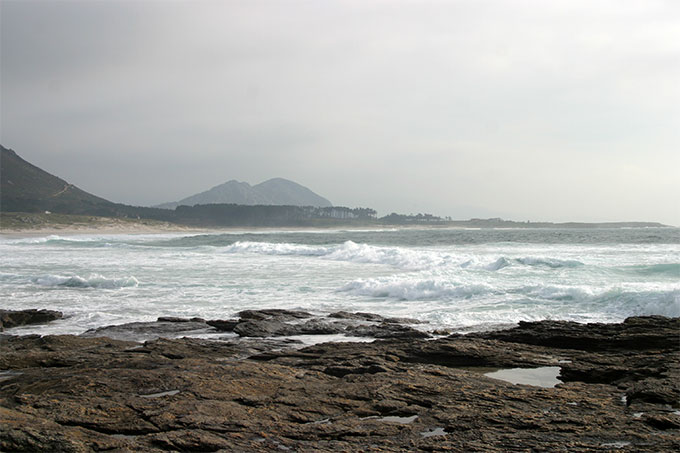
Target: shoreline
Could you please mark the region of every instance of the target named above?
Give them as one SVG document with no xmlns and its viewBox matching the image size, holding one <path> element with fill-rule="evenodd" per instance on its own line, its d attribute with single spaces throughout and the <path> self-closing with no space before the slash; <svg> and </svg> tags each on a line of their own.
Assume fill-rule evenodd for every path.
<svg viewBox="0 0 680 453">
<path fill-rule="evenodd" d="M 342 226 L 287 226 L 279 227 L 257 226 L 229 227 L 201 227 L 172 224 L 141 223 L 136 221 L 115 221 L 116 219 L 103 218 L 102 224 L 96 225 L 65 225 L 55 224 L 43 227 L 5 228 L 0 228 L 0 237 L 31 237 L 57 234 L 64 235 L 112 234 L 161 234 L 168 233 L 211 234 L 249 232 L 289 232 L 340 231 L 386 231 L 413 229 L 423 229 L 427 228 L 440 229 L 444 227 L 430 226 L 393 226 L 389 225 L 361 226 L 352 225 Z M 458 227 L 447 227 L 451 229 L 467 229 Z"/>
<path fill-rule="evenodd" d="M 645 224 L 649 222 L 562 223 L 536 222 L 530 227 L 520 222 L 505 222 L 513 225 L 475 224 L 475 219 L 467 221 L 453 221 L 449 224 L 370 224 L 360 225 L 350 223 L 346 224 L 310 226 L 198 226 L 143 219 L 100 217 L 89 215 L 76 215 L 52 213 L 37 213 L 3 212 L 0 215 L 0 236 L 14 237 L 21 236 L 27 237 L 54 234 L 76 235 L 83 234 L 142 234 L 183 233 L 206 233 L 244 231 L 365 231 L 428 229 L 437 230 L 522 230 L 533 231 L 549 229 L 558 229 L 571 230 L 581 225 L 586 229 L 615 229 L 648 228 L 679 229 L 680 227 L 659 224 L 652 226 L 626 226 L 624 225 Z"/>
<path fill-rule="evenodd" d="M 176 232 L 202 231 L 202 228 L 191 228 L 166 222 L 136 219 L 109 218 L 105 217 L 57 214 L 47 213 L 3 213 L 0 228 L 0 236 L 11 237 L 30 237 L 54 234 L 72 235 L 87 234 L 146 234 Z"/>
<path fill-rule="evenodd" d="M 339 313 L 322 321 L 331 326 L 336 322 L 355 327 L 371 319 L 373 337 L 388 331 L 394 335 L 370 342 L 319 343 L 308 347 L 277 336 L 293 326 L 306 326 L 307 332 L 321 332 L 324 324 L 301 313 L 284 310 L 246 310 L 238 320 L 207 320 L 231 336 L 218 341 L 194 338 L 150 339 L 141 344 L 104 336 L 0 336 L 0 450 L 7 451 L 252 451 L 503 451 L 514 450 L 567 451 L 676 451 L 680 445 L 680 318 L 635 317 L 616 324 L 582 324 L 560 321 L 526 322 L 507 330 L 427 338 L 412 336 L 403 319 L 388 319 L 365 313 Z M 188 328 L 206 321 L 195 319 L 167 318 L 127 328 Z M 493 377 L 504 375 L 509 380 L 528 373 L 535 381 L 513 383 Z"/>
<path fill-rule="evenodd" d="M 477 230 L 510 231 L 526 230 L 531 231 L 540 231 L 540 229 L 514 228 L 497 228 L 442 226 L 405 226 L 401 225 L 361 226 L 296 227 L 199 227 L 170 224 L 166 226 L 152 225 L 130 225 L 113 223 L 109 225 L 95 226 L 55 226 L 36 228 L 24 228 L 16 229 L 4 228 L 0 229 L 0 237 L 10 238 L 24 238 L 54 235 L 72 236 L 87 235 L 126 235 L 169 234 L 173 233 L 182 234 L 230 234 L 260 232 L 264 233 L 289 232 L 340 232 L 344 231 L 357 232 L 372 232 L 406 230 L 422 230 L 426 229 L 443 230 L 477 231 Z M 680 229 L 679 227 L 665 226 L 663 227 L 639 227 L 653 229 L 657 228 L 672 229 Z M 623 226 L 616 229 L 627 229 Z M 559 228 L 546 228 L 550 229 L 561 229 Z"/>
</svg>

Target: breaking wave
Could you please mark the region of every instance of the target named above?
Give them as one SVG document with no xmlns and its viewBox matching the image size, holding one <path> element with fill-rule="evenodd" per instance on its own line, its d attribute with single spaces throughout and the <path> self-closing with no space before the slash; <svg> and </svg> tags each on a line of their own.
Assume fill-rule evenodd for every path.
<svg viewBox="0 0 680 453">
<path fill-rule="evenodd" d="M 33 282 L 41 286 L 52 287 L 85 288 L 93 288 L 114 289 L 128 287 L 136 287 L 139 283 L 137 279 L 133 276 L 120 278 L 107 278 L 100 274 L 91 274 L 87 277 L 83 277 L 76 275 L 71 276 L 49 275 L 44 275 L 33 279 Z"/>
<path fill-rule="evenodd" d="M 664 263 L 660 264 L 631 266 L 622 268 L 623 271 L 644 276 L 655 276 L 653 275 L 676 277 L 680 279 L 680 263 Z"/>
<path fill-rule="evenodd" d="M 574 260 L 565 260 L 533 257 L 517 258 L 508 258 L 502 257 L 489 265 L 483 266 L 484 269 L 492 271 L 496 271 L 514 265 L 520 265 L 534 267 L 544 267 L 554 269 L 579 267 L 585 265 L 582 262 Z"/>
<path fill-rule="evenodd" d="M 530 266 L 542 266 L 551 268 L 555 269 L 560 268 L 566 268 L 579 267 L 585 264 L 581 262 L 576 260 L 565 260 L 549 258 L 541 258 L 528 257 L 524 258 L 520 258 L 513 260 L 520 264 Z"/>
<path fill-rule="evenodd" d="M 405 279 L 397 276 L 355 280 L 341 287 L 338 291 L 349 293 L 353 295 L 402 300 L 425 300 L 442 299 L 446 300 L 463 299 L 494 292 L 491 286 L 482 284 L 462 285 L 447 281 L 443 279 Z"/>
<path fill-rule="evenodd" d="M 224 251 L 228 253 L 253 253 L 267 255 L 306 256 L 318 257 L 322 259 L 360 263 L 381 264 L 409 270 L 420 270 L 444 266 L 456 266 L 462 268 L 496 271 L 506 267 L 519 265 L 534 267 L 541 267 L 553 269 L 578 267 L 584 265 L 581 261 L 538 257 L 510 258 L 502 257 L 489 264 L 481 264 L 469 259 L 463 262 L 463 256 L 456 256 L 450 253 L 402 247 L 391 247 L 360 244 L 350 241 L 337 245 L 306 245 L 290 243 L 276 243 L 240 241 L 225 247 Z"/>
<path fill-rule="evenodd" d="M 655 290 L 624 290 L 619 288 L 599 289 L 588 287 L 547 285 L 521 286 L 508 289 L 503 289 L 482 283 L 464 284 L 444 279 L 430 278 L 420 278 L 413 276 L 392 276 L 386 277 L 353 280 L 336 291 L 357 296 L 405 301 L 436 300 L 448 302 L 467 299 L 494 300 L 498 303 L 511 306 L 515 304 L 539 306 L 562 304 L 575 312 L 582 310 L 597 312 L 615 313 L 624 316 L 631 316 L 651 314 L 659 314 L 667 316 L 680 316 L 680 289 L 670 288 Z"/>
<path fill-rule="evenodd" d="M 272 243 L 260 242 L 238 241 L 224 248 L 225 253 L 253 253 L 267 255 L 289 255 L 312 256 L 322 256 L 328 254 L 328 247 L 320 246 L 312 246 L 288 243 Z"/>
<path fill-rule="evenodd" d="M 351 241 L 347 241 L 340 245 L 322 246 L 314 246 L 286 243 L 241 242 L 237 242 L 223 249 L 228 253 L 255 253 L 269 255 L 314 256 L 324 259 L 338 261 L 345 261 L 358 263 L 383 264 L 411 270 L 420 269 L 446 264 L 450 259 L 450 255 L 434 252 L 413 250 L 400 247 L 384 247 L 365 244 L 358 244 Z"/>
</svg>

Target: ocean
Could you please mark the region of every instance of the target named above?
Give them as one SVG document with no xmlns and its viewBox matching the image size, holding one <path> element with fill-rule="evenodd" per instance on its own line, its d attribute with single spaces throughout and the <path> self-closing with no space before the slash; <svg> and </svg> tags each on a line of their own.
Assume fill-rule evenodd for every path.
<svg viewBox="0 0 680 453">
<path fill-rule="evenodd" d="M 680 316 L 680 228 L 583 229 L 487 229 L 405 228 L 361 230 L 251 230 L 206 233 L 69 235 L 37 237 L 0 236 L 0 300 L 4 309 L 42 308 L 63 311 L 64 318 L 49 324 L 12 329 L 15 334 L 79 334 L 91 328 L 137 321 L 151 321 L 160 316 L 195 317 L 227 320 L 243 309 L 276 308 L 299 309 L 322 314 L 340 310 L 368 312 L 389 316 L 409 317 L 427 321 L 426 328 L 465 332 L 510 326 L 522 320 L 556 319 L 583 322 L 617 322 L 634 315 Z"/>
</svg>

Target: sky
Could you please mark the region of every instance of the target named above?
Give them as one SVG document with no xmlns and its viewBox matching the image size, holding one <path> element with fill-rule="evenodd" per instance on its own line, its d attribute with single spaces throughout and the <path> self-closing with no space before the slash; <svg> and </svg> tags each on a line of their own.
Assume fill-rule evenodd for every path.
<svg viewBox="0 0 680 453">
<path fill-rule="evenodd" d="M 306 186 L 340 206 L 376 208 L 379 213 L 428 213 L 460 219 L 491 216 L 520 221 L 656 221 L 680 226 L 680 2 L 672 0 L 516 0 L 380 1 L 376 0 L 86 1 L 0 1 L 0 142 L 30 162 L 90 192 L 116 202 L 145 205 L 177 200 L 233 179 L 255 184 L 274 177 L 288 178 Z"/>
</svg>

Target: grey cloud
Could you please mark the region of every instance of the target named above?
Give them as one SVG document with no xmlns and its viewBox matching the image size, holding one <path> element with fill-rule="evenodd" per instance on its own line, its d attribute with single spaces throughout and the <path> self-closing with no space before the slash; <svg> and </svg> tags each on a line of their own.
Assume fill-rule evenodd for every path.
<svg viewBox="0 0 680 453">
<path fill-rule="evenodd" d="M 478 204 L 480 213 L 497 212 L 521 218 L 595 220 L 642 218 L 680 224 L 680 214 L 671 194 L 680 192 L 670 169 L 679 166 L 680 85 L 680 10 L 675 2 L 562 1 L 294 2 L 260 1 L 208 2 L 2 2 L 2 142 L 36 163 L 102 196 L 131 203 L 153 203 L 179 198 L 233 178 L 255 183 L 273 176 L 292 178 L 340 204 L 374 206 L 382 212 L 427 210 L 454 217 Z"/>
</svg>

